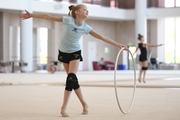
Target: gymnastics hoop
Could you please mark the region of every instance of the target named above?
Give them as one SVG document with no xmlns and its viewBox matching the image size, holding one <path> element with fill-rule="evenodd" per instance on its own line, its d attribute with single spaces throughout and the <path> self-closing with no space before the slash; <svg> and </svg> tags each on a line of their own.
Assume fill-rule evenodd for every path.
<svg viewBox="0 0 180 120">
<path fill-rule="evenodd" d="M 128 114 L 130 111 L 133 105 L 136 91 L 136 71 L 134 59 L 132 53 L 129 51 L 128 51 L 130 54 L 132 58 L 134 70 L 134 85 L 133 96 L 132 97 L 130 106 L 128 110 L 126 111 L 124 111 L 121 107 L 118 96 L 117 93 L 118 95 L 117 91 L 117 87 L 116 80 L 117 82 L 116 77 L 117 65 L 119 57 L 119 56 L 121 53 L 125 48 L 123 46 L 123 49 L 122 47 L 117 55 L 115 65 L 114 75 L 114 79 L 115 93 L 118 106 L 120 110 L 123 114 Z"/>
</svg>

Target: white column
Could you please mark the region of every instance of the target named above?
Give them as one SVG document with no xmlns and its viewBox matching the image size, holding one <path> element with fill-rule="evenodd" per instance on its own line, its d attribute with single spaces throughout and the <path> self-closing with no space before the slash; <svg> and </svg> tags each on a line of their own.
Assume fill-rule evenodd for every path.
<svg viewBox="0 0 180 120">
<path fill-rule="evenodd" d="M 3 26 L 3 34 L 2 32 L 3 36 L 2 34 L 3 42 L 0 44 L 3 44 L 3 59 L 1 60 L 5 61 L 9 61 L 10 60 L 9 56 L 10 58 L 9 52 L 10 54 L 10 47 L 9 49 L 10 45 L 10 33 L 9 35 L 10 31 L 10 23 L 11 25 L 10 20 L 11 19 L 10 14 L 5 12 L 4 14 L 3 12 L 3 18 L 2 19 L 3 23 L 2 28 Z"/>
<path fill-rule="evenodd" d="M 20 56 L 19 51 L 19 47 L 20 49 L 19 43 L 19 39 L 18 35 L 19 29 L 18 31 L 19 28 L 15 26 L 11 26 L 10 29 L 10 61 L 19 61 L 19 54 Z"/>
<path fill-rule="evenodd" d="M 3 59 L 3 50 L 4 52 L 3 47 L 3 40 L 4 42 L 3 35 L 4 35 L 3 32 L 3 22 L 5 21 L 1 20 L 0 23 L 0 44 L 1 42 L 0 47 L 0 61 L 4 60 Z M 0 12 L 0 19 L 3 19 L 3 12 Z"/>
<path fill-rule="evenodd" d="M 25 20 L 21 20 L 21 60 L 26 63 L 28 63 L 28 65 L 23 67 L 22 68 L 21 70 L 25 72 L 29 72 L 33 71 L 33 52 L 32 47 L 33 49 L 32 45 L 33 47 L 33 33 L 32 35 L 33 22 L 32 18 Z M 32 13 L 31 4 L 32 4 L 32 0 L 29 0 L 28 6 L 27 10 Z"/>
<path fill-rule="evenodd" d="M 40 64 L 40 41 L 39 32 L 39 28 L 34 28 L 33 31 L 33 70 L 37 70 L 37 69 Z"/>
<path fill-rule="evenodd" d="M 139 33 L 143 35 L 145 39 L 145 42 L 147 42 L 147 20 L 146 15 L 147 5 L 146 0 L 135 0 L 135 6 L 136 14 L 135 25 L 135 29 L 136 41 Z"/>
<path fill-rule="evenodd" d="M 58 61 L 58 57 L 57 59 L 58 54 L 58 50 L 60 45 L 61 29 L 62 26 L 60 22 L 54 22 L 53 25 L 54 23 L 54 27 L 49 29 L 48 30 L 48 62 L 53 61 L 51 60 L 55 61 Z"/>
<path fill-rule="evenodd" d="M 47 40 L 48 44 L 47 42 L 48 47 L 47 45 L 48 50 L 47 48 L 48 52 L 47 50 L 48 56 L 47 54 L 48 59 L 47 57 L 48 61 L 49 64 L 51 61 L 57 61 L 56 57 L 57 59 L 57 54 L 55 54 L 55 45 L 56 45 L 55 41 L 55 37 L 56 33 L 54 32 L 57 30 L 52 29 L 48 29 L 48 42 Z M 56 51 L 58 51 L 57 49 Z"/>
<path fill-rule="evenodd" d="M 158 23 L 157 26 L 158 24 L 157 28 L 158 26 L 157 30 L 158 28 L 157 33 L 158 37 L 157 38 L 157 44 L 165 44 L 164 37 L 164 19 L 158 19 Z M 165 57 L 164 53 L 165 54 L 164 50 L 165 52 L 164 48 L 165 50 L 164 46 L 165 45 L 158 47 L 157 50 L 157 60 L 160 62 L 164 62 L 165 60 L 164 56 Z"/>
<path fill-rule="evenodd" d="M 36 70 L 36 50 L 37 52 L 36 48 L 37 49 L 36 45 L 37 37 L 37 29 L 33 29 L 33 71 Z"/>
<path fill-rule="evenodd" d="M 148 36 L 148 43 L 151 44 L 156 44 L 154 45 L 158 44 L 158 21 L 156 20 L 150 20 L 148 23 L 148 33 L 150 33 Z M 157 48 L 155 47 L 150 47 L 148 48 L 149 52 L 149 55 L 150 57 L 155 58 L 157 57 Z M 153 54 L 150 56 L 151 52 Z"/>
<path fill-rule="evenodd" d="M 122 51 L 122 65 L 126 65 L 126 69 L 125 70 L 128 70 L 128 68 L 129 66 L 128 66 L 128 61 L 127 58 L 128 58 L 128 52 L 127 51 Z M 129 54 L 129 55 L 131 55 Z M 130 57 L 131 57 L 131 56 Z"/>
<path fill-rule="evenodd" d="M 77 4 L 82 4 L 83 2 L 83 0 L 77 0 Z"/>
<path fill-rule="evenodd" d="M 60 40 L 61 34 L 60 35 L 61 31 L 61 28 L 62 26 L 60 22 L 54 22 L 54 27 L 50 29 L 48 29 L 48 63 L 50 63 L 52 61 L 58 61 L 58 52 L 60 44 Z M 56 69 L 61 71 L 62 69 L 63 71 L 63 67 L 62 64 L 58 62 L 58 67 L 57 65 Z"/>
<path fill-rule="evenodd" d="M 40 50 L 41 52 L 40 43 L 40 28 L 37 28 L 37 38 L 36 45 L 37 49 L 36 50 L 37 60 L 37 64 L 40 65 Z"/>
</svg>

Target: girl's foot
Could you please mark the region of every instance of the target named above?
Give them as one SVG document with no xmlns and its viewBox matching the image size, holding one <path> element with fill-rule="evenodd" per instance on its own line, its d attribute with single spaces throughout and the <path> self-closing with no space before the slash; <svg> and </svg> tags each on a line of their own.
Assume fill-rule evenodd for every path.
<svg viewBox="0 0 180 120">
<path fill-rule="evenodd" d="M 65 112 L 61 112 L 62 117 L 69 117 L 69 115 Z"/>
<path fill-rule="evenodd" d="M 83 115 L 87 115 L 88 113 L 88 105 L 84 105 L 83 108 L 83 112 L 82 113 Z"/>
<path fill-rule="evenodd" d="M 64 111 L 66 110 L 61 109 L 61 113 L 62 117 L 69 117 L 69 115 Z"/>
<path fill-rule="evenodd" d="M 147 81 L 143 80 L 144 83 L 147 83 L 145 82 Z"/>
<path fill-rule="evenodd" d="M 82 113 L 83 115 L 87 115 L 88 114 L 88 110 L 86 110 L 84 109 Z"/>
<path fill-rule="evenodd" d="M 141 79 L 139 79 L 138 80 L 141 84 Z"/>
</svg>

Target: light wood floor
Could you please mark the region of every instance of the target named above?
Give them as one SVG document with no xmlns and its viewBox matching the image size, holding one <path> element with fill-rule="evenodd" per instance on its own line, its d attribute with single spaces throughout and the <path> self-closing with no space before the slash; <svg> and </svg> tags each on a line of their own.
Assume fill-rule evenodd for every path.
<svg viewBox="0 0 180 120">
<path fill-rule="evenodd" d="M 0 74 L 0 120 L 68 120 L 136 120 L 180 120 L 180 113 L 179 115 L 180 108 L 180 71 L 147 71 L 147 83 L 137 83 L 136 95 L 133 107 L 129 114 L 125 115 L 121 113 L 119 109 L 117 104 L 114 90 L 113 79 L 113 71 L 85 72 L 78 72 L 78 75 L 84 97 L 87 102 L 89 106 L 89 115 L 81 115 L 82 109 L 81 105 L 79 101 L 73 91 L 67 108 L 67 112 L 70 117 L 68 118 L 62 118 L 59 113 L 62 102 L 65 80 L 66 76 L 64 72 L 57 73 L 53 74 L 46 73 L 41 71 L 42 72 L 31 73 L 27 73 L 19 74 L 21 73 L 9 74 Z M 133 71 L 118 71 L 117 77 L 118 79 L 118 95 L 122 106 L 124 110 L 127 110 L 131 101 L 132 94 L 133 90 Z"/>
</svg>

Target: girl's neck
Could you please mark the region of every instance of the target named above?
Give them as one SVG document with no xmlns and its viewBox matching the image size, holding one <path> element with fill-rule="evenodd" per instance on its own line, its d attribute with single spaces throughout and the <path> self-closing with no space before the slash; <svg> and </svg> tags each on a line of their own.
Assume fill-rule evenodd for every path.
<svg viewBox="0 0 180 120">
<path fill-rule="evenodd" d="M 77 18 L 75 19 L 74 20 L 76 25 L 80 26 L 84 23 L 84 19 L 81 19 Z"/>
</svg>

